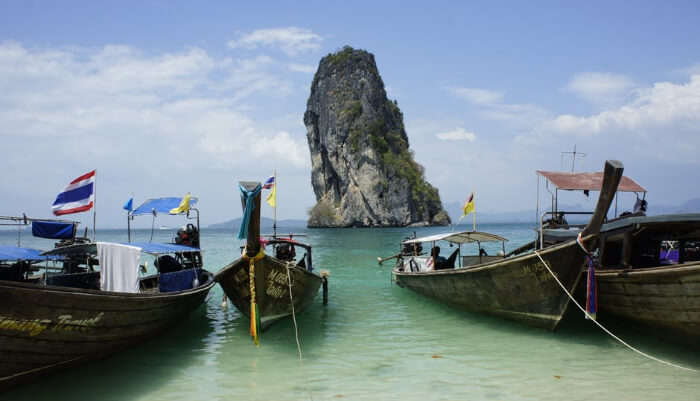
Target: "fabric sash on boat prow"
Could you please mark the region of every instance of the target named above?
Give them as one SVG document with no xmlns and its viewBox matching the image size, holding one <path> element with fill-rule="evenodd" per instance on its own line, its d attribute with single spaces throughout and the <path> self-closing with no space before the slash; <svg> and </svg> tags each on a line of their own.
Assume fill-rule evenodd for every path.
<svg viewBox="0 0 700 401">
<path fill-rule="evenodd" d="M 241 197 L 245 200 L 245 209 L 243 214 L 241 223 L 238 235 L 238 239 L 242 239 L 246 238 L 248 230 L 248 226 L 255 206 L 253 200 L 262 190 L 262 186 L 259 184 L 251 191 L 246 190 L 243 186 L 239 184 L 239 189 L 241 193 Z"/>
</svg>

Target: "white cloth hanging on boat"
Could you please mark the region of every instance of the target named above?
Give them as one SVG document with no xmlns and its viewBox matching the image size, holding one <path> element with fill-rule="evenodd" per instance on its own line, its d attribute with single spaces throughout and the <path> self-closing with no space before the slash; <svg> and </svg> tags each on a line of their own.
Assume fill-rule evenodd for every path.
<svg viewBox="0 0 700 401">
<path fill-rule="evenodd" d="M 129 293 L 139 293 L 139 261 L 141 253 L 141 248 L 122 244 L 101 242 L 97 242 L 97 254 L 101 271 L 100 286 L 103 291 L 109 291 Z"/>
</svg>

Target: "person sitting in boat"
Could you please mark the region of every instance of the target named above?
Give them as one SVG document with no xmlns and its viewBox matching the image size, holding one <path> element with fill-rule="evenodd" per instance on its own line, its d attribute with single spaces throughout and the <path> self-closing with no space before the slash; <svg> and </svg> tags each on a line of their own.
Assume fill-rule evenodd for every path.
<svg viewBox="0 0 700 401">
<path fill-rule="evenodd" d="M 446 259 L 443 257 L 439 256 L 440 252 L 440 247 L 438 246 L 434 246 L 431 251 L 431 258 L 432 266 L 434 270 L 437 270 L 445 268 L 446 264 Z"/>
</svg>

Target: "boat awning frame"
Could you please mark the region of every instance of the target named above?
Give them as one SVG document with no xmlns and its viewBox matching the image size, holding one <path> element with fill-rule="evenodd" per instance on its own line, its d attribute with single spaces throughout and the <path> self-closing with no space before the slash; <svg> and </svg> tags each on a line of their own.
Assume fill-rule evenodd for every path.
<svg viewBox="0 0 700 401">
<path fill-rule="evenodd" d="M 163 197 L 161 198 L 151 198 L 147 200 L 131 212 L 130 215 L 134 216 L 147 214 L 151 214 L 154 212 L 161 214 L 169 214 L 170 210 L 178 207 L 184 197 Z M 190 197 L 190 207 L 194 206 L 198 201 L 198 197 Z"/>
<path fill-rule="evenodd" d="M 201 252 L 202 249 L 183 245 L 163 243 L 157 243 L 135 242 L 129 243 L 127 242 L 119 244 L 141 248 L 141 252 L 156 256 L 166 254 L 190 252 Z M 40 255 L 65 255 L 96 254 L 97 250 L 96 243 L 89 243 L 87 244 L 79 244 L 56 248 L 42 253 Z"/>
<path fill-rule="evenodd" d="M 537 175 L 542 176 L 555 186 L 558 190 L 567 190 L 600 191 L 603 179 L 603 172 L 575 173 L 547 171 L 543 171 L 537 170 Z M 617 192 L 624 192 L 645 193 L 648 191 L 629 177 L 623 176 L 617 189 Z"/>
<path fill-rule="evenodd" d="M 509 241 L 505 238 L 491 233 L 472 231 L 463 231 L 461 232 L 453 232 L 437 234 L 429 236 L 411 239 L 402 242 L 403 244 L 407 244 L 428 242 L 445 241 L 457 244 L 481 242 L 504 242 Z"/>
</svg>

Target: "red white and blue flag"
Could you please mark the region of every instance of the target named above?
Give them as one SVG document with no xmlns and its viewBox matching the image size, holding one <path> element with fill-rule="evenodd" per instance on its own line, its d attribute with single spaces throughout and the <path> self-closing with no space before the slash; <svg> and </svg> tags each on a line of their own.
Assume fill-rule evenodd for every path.
<svg viewBox="0 0 700 401">
<path fill-rule="evenodd" d="M 262 189 L 270 189 L 274 186 L 275 182 L 275 178 L 274 176 L 270 176 L 265 182 L 262 187 Z"/>
<path fill-rule="evenodd" d="M 94 206 L 94 195 L 95 179 L 96 169 L 73 180 L 69 184 L 56 198 L 52 206 L 53 214 L 57 216 L 88 211 Z"/>
</svg>

